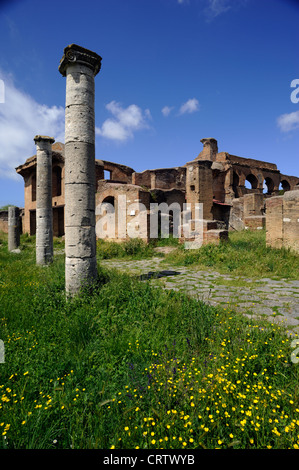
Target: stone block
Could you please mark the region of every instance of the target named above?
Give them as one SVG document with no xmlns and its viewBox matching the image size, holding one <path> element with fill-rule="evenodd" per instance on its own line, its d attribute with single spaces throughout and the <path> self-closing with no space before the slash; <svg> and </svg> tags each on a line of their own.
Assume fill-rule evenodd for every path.
<svg viewBox="0 0 299 470">
<path fill-rule="evenodd" d="M 65 253 L 67 258 L 91 258 L 96 256 L 96 241 L 94 227 L 74 226 L 71 230 L 67 230 L 65 236 Z"/>
<path fill-rule="evenodd" d="M 65 151 L 69 157 L 65 162 L 65 179 L 68 184 L 76 183 L 95 184 L 95 149 L 93 143 L 83 142 L 67 142 L 65 145 Z"/>
<path fill-rule="evenodd" d="M 248 217 L 244 217 L 244 224 L 246 229 L 255 230 L 257 230 L 265 228 L 266 222 L 266 217 L 264 216 L 246 216 Z"/>
<path fill-rule="evenodd" d="M 65 211 L 65 227 L 84 226 L 95 226 L 95 194 L 93 185 L 77 183 L 75 184 L 66 184 L 65 187 L 66 202 Z"/>
<path fill-rule="evenodd" d="M 96 281 L 97 275 L 97 263 L 96 256 L 92 258 L 66 258 L 65 267 L 65 273 L 66 293 L 71 296 L 79 293 L 80 289 L 92 284 Z"/>
<path fill-rule="evenodd" d="M 84 142 L 94 144 L 95 140 L 95 120 L 94 109 L 89 106 L 85 106 L 82 104 L 78 105 L 65 107 L 65 142 Z"/>
<path fill-rule="evenodd" d="M 283 197 L 279 196 L 275 196 L 266 200 L 266 244 L 273 247 L 277 248 L 281 248 L 283 245 Z"/>
</svg>

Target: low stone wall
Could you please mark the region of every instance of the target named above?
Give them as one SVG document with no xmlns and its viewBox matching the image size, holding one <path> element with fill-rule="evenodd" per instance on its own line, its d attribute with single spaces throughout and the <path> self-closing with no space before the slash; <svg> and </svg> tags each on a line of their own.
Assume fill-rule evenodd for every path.
<svg viewBox="0 0 299 470">
<path fill-rule="evenodd" d="M 256 230 L 264 229 L 265 227 L 266 217 L 264 216 L 247 216 L 249 217 L 244 217 L 244 223 L 245 229 Z"/>
<path fill-rule="evenodd" d="M 299 188 L 296 190 L 286 192 L 283 196 L 279 196 L 270 198 L 266 201 L 266 241 L 267 245 L 277 248 L 285 247 L 286 248 L 291 248 L 299 253 Z"/>
<path fill-rule="evenodd" d="M 8 233 L 8 210 L 1 210 L 0 213 L 0 231 L 2 231 L 6 233 Z"/>
</svg>

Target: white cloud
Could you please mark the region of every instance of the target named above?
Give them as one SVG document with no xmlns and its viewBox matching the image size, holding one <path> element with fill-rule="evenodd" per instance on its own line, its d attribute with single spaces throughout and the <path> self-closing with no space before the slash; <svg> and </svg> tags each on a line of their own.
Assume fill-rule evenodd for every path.
<svg viewBox="0 0 299 470">
<path fill-rule="evenodd" d="M 190 113 L 188 114 L 195 112 L 199 110 L 199 103 L 197 99 L 195 98 L 191 98 L 193 99 L 190 99 L 186 102 L 181 105 L 179 112 L 179 114 L 183 114 Z"/>
<path fill-rule="evenodd" d="M 173 108 L 174 107 L 164 106 L 161 111 L 164 116 L 167 117 L 171 112 Z"/>
<path fill-rule="evenodd" d="M 287 114 L 284 114 L 280 115 L 277 119 L 277 124 L 281 131 L 284 132 L 289 132 L 295 129 L 299 129 L 299 111 L 298 111 Z"/>
<path fill-rule="evenodd" d="M 36 134 L 47 135 L 54 137 L 56 141 L 64 142 L 64 108 L 55 106 L 50 107 L 46 105 L 38 103 L 31 96 L 16 88 L 11 77 L 1 74 L 5 87 L 5 102 L 0 104 L 0 176 L 14 179 L 18 178 L 15 167 L 25 162 L 25 159 L 36 153 L 36 149 L 33 139 Z"/>
<path fill-rule="evenodd" d="M 112 101 L 106 105 L 106 109 L 114 116 L 105 120 L 101 127 L 96 127 L 96 134 L 111 140 L 120 141 L 125 141 L 133 137 L 135 131 L 141 130 L 149 127 L 148 121 L 151 117 L 150 112 L 147 108 L 144 112 L 135 104 L 130 105 L 126 108 L 123 108 L 120 104 L 115 101 Z"/>
<path fill-rule="evenodd" d="M 249 0 L 200 0 L 203 5 L 202 10 L 204 15 L 207 22 L 210 22 L 220 15 L 229 11 L 230 10 L 234 11 L 245 6 Z M 177 0 L 177 4 L 190 4 L 190 0 Z"/>
<path fill-rule="evenodd" d="M 214 18 L 220 15 L 221 14 L 226 12 L 231 9 L 230 1 L 228 0 L 208 0 L 208 5 L 206 9 L 206 13 L 209 18 Z"/>
<path fill-rule="evenodd" d="M 205 16 L 207 21 L 209 22 L 213 20 L 217 17 L 229 11 L 235 11 L 246 6 L 249 0 L 207 0 L 207 5 L 204 11 Z"/>
</svg>

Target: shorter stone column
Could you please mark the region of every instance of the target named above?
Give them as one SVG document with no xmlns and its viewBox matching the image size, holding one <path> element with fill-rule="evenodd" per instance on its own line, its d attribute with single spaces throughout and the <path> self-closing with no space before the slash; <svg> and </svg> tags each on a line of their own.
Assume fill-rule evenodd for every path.
<svg viewBox="0 0 299 470">
<path fill-rule="evenodd" d="M 52 202 L 52 149 L 51 145 L 56 141 L 52 137 L 36 135 L 34 139 L 37 149 L 36 191 L 36 264 L 45 265 L 51 263 L 53 260 L 53 225 Z"/>
<path fill-rule="evenodd" d="M 14 206 L 9 206 L 8 209 L 8 250 L 11 251 L 15 250 L 19 247 L 20 243 L 20 219 L 19 221 L 20 212 L 19 208 Z"/>
</svg>

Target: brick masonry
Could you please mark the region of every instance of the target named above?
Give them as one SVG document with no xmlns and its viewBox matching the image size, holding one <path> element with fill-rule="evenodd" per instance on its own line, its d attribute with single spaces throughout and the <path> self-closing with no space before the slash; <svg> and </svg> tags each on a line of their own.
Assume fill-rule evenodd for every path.
<svg viewBox="0 0 299 470">
<path fill-rule="evenodd" d="M 120 195 L 130 195 L 129 200 L 144 200 L 149 210 L 150 203 L 169 203 L 177 202 L 182 207 L 184 203 L 203 203 L 204 219 L 217 221 L 219 233 L 212 232 L 204 237 L 204 242 L 218 242 L 227 236 L 222 230 L 262 229 L 266 224 L 266 203 L 268 214 L 267 243 L 282 244 L 282 236 L 276 236 L 280 229 L 275 212 L 271 209 L 276 202 L 282 186 L 286 194 L 291 193 L 299 182 L 299 177 L 281 174 L 274 163 L 232 155 L 227 152 L 218 152 L 217 139 L 207 138 L 201 140 L 204 149 L 193 159 L 179 167 L 150 169 L 138 173 L 128 166 L 95 158 L 95 196 L 96 206 L 107 198 L 113 198 L 116 205 Z M 53 188 L 53 226 L 54 237 L 64 234 L 65 168 L 64 144 L 56 143 L 52 146 L 53 162 L 52 184 Z M 15 170 L 25 179 L 25 200 L 23 232 L 35 233 L 35 189 L 36 157 L 32 156 Z M 290 207 L 298 204 L 290 199 L 286 206 Z M 273 220 L 274 233 L 270 232 L 271 220 Z M 55 193 L 55 186 L 58 184 L 61 192 Z M 96 224 L 102 215 L 96 213 Z M 116 241 L 121 241 L 123 237 L 118 238 L 116 233 Z M 59 176 L 60 183 L 56 183 Z M 290 236 L 285 235 L 290 240 Z"/>
</svg>

